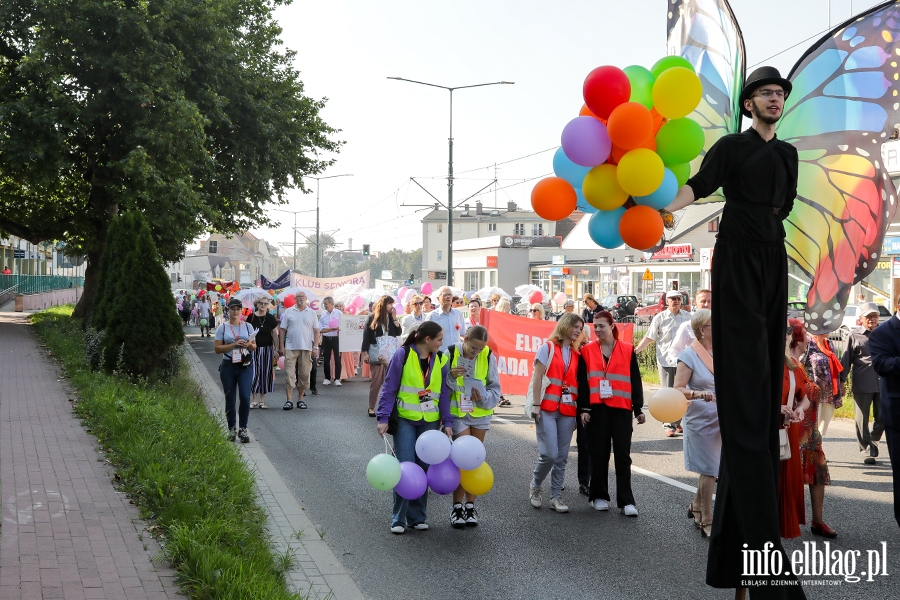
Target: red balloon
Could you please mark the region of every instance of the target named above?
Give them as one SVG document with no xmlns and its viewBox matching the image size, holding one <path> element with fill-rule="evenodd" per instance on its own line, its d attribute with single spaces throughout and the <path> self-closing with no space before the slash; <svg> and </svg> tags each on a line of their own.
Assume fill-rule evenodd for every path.
<svg viewBox="0 0 900 600">
<path fill-rule="evenodd" d="M 643 251 L 653 247 L 659 242 L 662 237 L 664 228 L 662 218 L 658 211 L 648 206 L 638 205 L 625 211 L 619 223 L 619 232 L 623 241 L 632 248 Z"/>
<path fill-rule="evenodd" d="M 543 295 L 542 292 L 535 290 L 529 294 L 529 302 L 532 304 L 541 303 L 543 299 Z"/>
<path fill-rule="evenodd" d="M 568 217 L 577 207 L 577 195 L 571 184 L 563 179 L 556 177 L 548 177 L 538 182 L 533 189 L 531 197 L 533 208 L 539 216 L 550 221 L 558 221 Z"/>
<path fill-rule="evenodd" d="M 283 301 L 283 305 L 287 308 L 289 308 L 295 305 L 295 299 L 293 295 L 288 295 L 290 296 L 285 297 Z"/>
<path fill-rule="evenodd" d="M 602 119 L 608 119 L 613 110 L 621 104 L 629 101 L 631 93 L 631 86 L 627 76 L 621 69 L 613 66 L 601 66 L 591 71 L 585 79 L 583 87 L 583 94 L 586 105 L 595 116 Z"/>
<path fill-rule="evenodd" d="M 608 134 L 614 145 L 627 149 L 634 149 L 640 147 L 649 139 L 653 137 L 653 130 L 654 122 L 650 110 L 641 104 L 634 102 L 626 102 L 618 106 L 612 111 L 608 123 Z"/>
</svg>

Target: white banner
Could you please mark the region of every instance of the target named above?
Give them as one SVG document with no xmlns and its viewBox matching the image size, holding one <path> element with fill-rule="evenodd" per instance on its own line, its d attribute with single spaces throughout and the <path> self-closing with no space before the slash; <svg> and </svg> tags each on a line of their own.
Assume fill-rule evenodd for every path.
<svg viewBox="0 0 900 600">
<path fill-rule="evenodd" d="M 294 275 L 294 281 L 293 286 L 305 288 L 317 294 L 321 297 L 328 295 L 331 291 L 348 284 L 355 285 L 361 285 L 365 288 L 369 288 L 370 276 L 369 270 L 342 277 L 326 278 L 319 278 L 302 275 Z"/>
<path fill-rule="evenodd" d="M 339 343 L 339 352 L 359 352 L 362 346 L 365 329 L 365 324 L 368 317 L 364 315 L 362 316 L 343 314 L 340 316 Z"/>
</svg>

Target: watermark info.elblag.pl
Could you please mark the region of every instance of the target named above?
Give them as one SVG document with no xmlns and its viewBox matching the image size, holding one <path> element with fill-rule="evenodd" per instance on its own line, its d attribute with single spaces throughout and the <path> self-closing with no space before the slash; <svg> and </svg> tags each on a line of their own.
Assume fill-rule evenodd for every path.
<svg viewBox="0 0 900 600">
<path fill-rule="evenodd" d="M 785 577 L 794 574 L 799 581 L 783 580 L 759 580 L 749 579 L 741 584 L 745 586 L 766 585 L 810 585 L 837 586 L 845 583 L 856 583 L 864 580 L 870 582 L 880 577 L 888 576 L 887 565 L 887 542 L 882 541 L 879 549 L 861 550 L 831 548 L 830 541 L 820 544 L 816 542 L 803 542 L 803 549 L 797 549 L 790 553 L 790 564 L 786 566 L 782 554 L 773 550 L 774 546 L 771 542 L 767 542 L 762 550 L 750 550 L 745 543 L 742 550 L 743 566 L 743 576 L 753 578 Z"/>
</svg>

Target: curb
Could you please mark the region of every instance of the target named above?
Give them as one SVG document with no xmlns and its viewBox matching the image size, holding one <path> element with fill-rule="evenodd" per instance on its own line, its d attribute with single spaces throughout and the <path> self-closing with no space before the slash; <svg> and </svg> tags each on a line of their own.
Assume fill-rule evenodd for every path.
<svg viewBox="0 0 900 600">
<path fill-rule="evenodd" d="M 251 433 L 251 444 L 238 444 L 241 453 L 249 467 L 256 475 L 260 504 L 267 512 L 266 528 L 271 538 L 275 551 L 281 553 L 290 550 L 295 556 L 295 567 L 286 574 L 290 588 L 294 591 L 312 598 L 340 600 L 355 600 L 366 598 L 346 570 L 324 541 L 318 538 L 315 528 L 306 513 L 270 461 Z M 191 377 L 198 385 L 211 414 L 224 424 L 224 404 L 218 394 L 218 386 L 189 343 L 184 341 L 184 355 Z M 305 532 L 298 538 L 295 534 L 300 531 Z"/>
</svg>

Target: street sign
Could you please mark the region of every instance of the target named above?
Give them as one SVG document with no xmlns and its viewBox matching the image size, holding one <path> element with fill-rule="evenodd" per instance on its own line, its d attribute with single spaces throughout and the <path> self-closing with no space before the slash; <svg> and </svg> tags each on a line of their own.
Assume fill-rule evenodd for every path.
<svg viewBox="0 0 900 600">
<path fill-rule="evenodd" d="M 14 251 L 14 258 L 17 259 L 24 259 L 26 256 L 26 250 L 16 249 Z"/>
<path fill-rule="evenodd" d="M 653 281 L 654 278 L 648 267 L 643 275 L 642 280 L 645 281 Z"/>
</svg>

